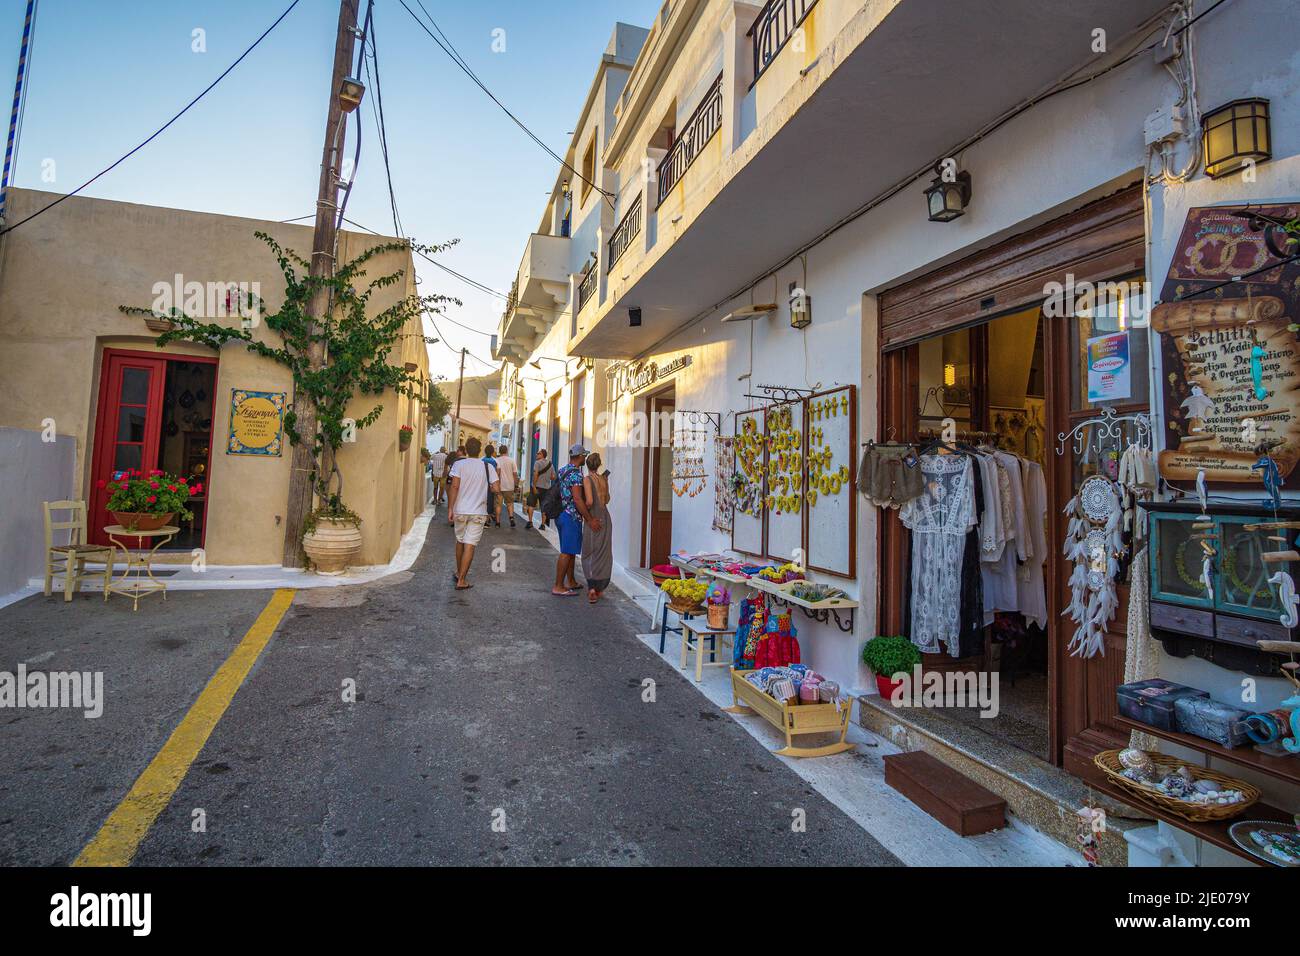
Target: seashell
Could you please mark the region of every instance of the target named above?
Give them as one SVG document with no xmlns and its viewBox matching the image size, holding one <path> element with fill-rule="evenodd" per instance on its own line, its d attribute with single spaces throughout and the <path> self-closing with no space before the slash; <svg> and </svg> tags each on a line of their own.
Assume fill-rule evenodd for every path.
<svg viewBox="0 0 1300 956">
<path fill-rule="evenodd" d="M 1211 780 L 1207 779 L 1202 779 L 1194 782 L 1193 787 L 1198 793 L 1210 795 L 1217 795 L 1218 791 L 1218 784 Z"/>
<path fill-rule="evenodd" d="M 1118 758 L 1119 763 L 1125 768 L 1133 771 L 1141 777 L 1147 777 L 1151 776 L 1154 766 L 1151 756 L 1145 751 L 1135 748 L 1128 748 L 1120 751 Z"/>
</svg>

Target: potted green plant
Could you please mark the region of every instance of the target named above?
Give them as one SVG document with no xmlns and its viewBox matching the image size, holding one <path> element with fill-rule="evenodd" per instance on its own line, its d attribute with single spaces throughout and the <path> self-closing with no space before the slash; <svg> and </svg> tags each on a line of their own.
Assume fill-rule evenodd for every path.
<svg viewBox="0 0 1300 956">
<path fill-rule="evenodd" d="M 150 531 L 169 525 L 176 517 L 189 518 L 193 516 L 185 506 L 190 496 L 201 492 L 201 486 L 190 487 L 185 480 L 156 469 L 146 472 L 136 468 L 117 473 L 111 480 L 101 480 L 98 485 L 111 494 L 106 507 L 117 524 L 131 531 Z"/>
<path fill-rule="evenodd" d="M 910 640 L 901 636 L 878 636 L 866 642 L 862 652 L 862 660 L 875 674 L 878 690 L 883 698 L 890 699 L 901 682 L 900 676 L 909 676 L 922 659 L 920 652 Z"/>
<path fill-rule="evenodd" d="M 413 436 L 413 427 L 405 424 L 399 427 L 399 450 L 404 453 L 408 450 L 411 444 Z"/>
</svg>

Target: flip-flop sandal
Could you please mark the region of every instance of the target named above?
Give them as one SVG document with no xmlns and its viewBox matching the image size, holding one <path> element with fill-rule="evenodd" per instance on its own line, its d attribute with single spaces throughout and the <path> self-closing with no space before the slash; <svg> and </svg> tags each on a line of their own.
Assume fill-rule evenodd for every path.
<svg viewBox="0 0 1300 956">
<path fill-rule="evenodd" d="M 475 586 L 471 584 L 467 584 L 463 586 L 457 585 L 455 589 L 459 591 L 471 589 Z"/>
<path fill-rule="evenodd" d="M 569 589 L 562 592 L 557 592 L 552 589 L 551 596 L 563 597 L 576 596 L 579 592 L 573 589 Z"/>
</svg>

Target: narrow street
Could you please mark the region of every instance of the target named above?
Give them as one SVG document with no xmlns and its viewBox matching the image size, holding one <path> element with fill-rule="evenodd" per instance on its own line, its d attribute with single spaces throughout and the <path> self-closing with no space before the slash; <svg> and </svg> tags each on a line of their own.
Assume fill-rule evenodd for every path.
<svg viewBox="0 0 1300 956">
<path fill-rule="evenodd" d="M 614 589 L 599 606 L 548 595 L 555 553 L 534 531 L 488 530 L 467 593 L 454 592 L 450 575 L 451 530 L 438 519 L 413 569 L 368 586 L 302 591 L 136 853 L 135 864 L 300 865 L 766 864 L 893 865 L 898 860 L 632 636 L 645 625 L 644 613 Z M 128 602 L 83 595 L 70 605 L 37 596 L 0 611 L 7 633 L 4 670 L 29 660 L 46 669 L 104 670 L 106 702 L 97 720 L 69 710 L 10 711 L 0 741 L 0 761 L 19 770 L 0 783 L 0 864 L 63 865 L 73 860 L 129 789 L 271 596 L 270 592 L 174 592 L 131 613 Z M 50 623 L 61 616 L 68 627 L 51 643 Z M 654 681 L 655 702 L 643 702 L 644 680 Z M 355 703 L 343 699 L 348 680 L 355 681 Z M 200 808 L 207 832 L 191 830 Z M 493 548 L 506 567 L 492 573 Z M 802 809 L 806 832 L 791 825 Z"/>
</svg>

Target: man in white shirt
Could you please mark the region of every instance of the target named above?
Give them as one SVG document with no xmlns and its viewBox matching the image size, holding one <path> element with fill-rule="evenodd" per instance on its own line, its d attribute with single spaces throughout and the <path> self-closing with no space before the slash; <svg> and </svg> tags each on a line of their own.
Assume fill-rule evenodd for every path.
<svg viewBox="0 0 1300 956">
<path fill-rule="evenodd" d="M 518 474 L 517 467 L 506 446 L 501 445 L 495 459 L 500 481 L 499 508 L 509 516 L 509 523 L 512 528 L 516 527 L 516 523 L 513 513 L 513 505 L 516 499 Z M 500 515 L 498 515 L 498 526 L 500 523 Z"/>
<path fill-rule="evenodd" d="M 433 498 L 433 504 L 440 504 L 444 499 L 446 475 L 446 462 L 447 456 L 445 450 L 440 449 L 433 453 L 430 459 L 430 475 L 432 480 L 434 493 Z"/>
<path fill-rule="evenodd" d="M 448 505 L 448 519 L 455 529 L 456 545 L 456 590 L 465 590 L 473 587 L 466 581 L 475 550 L 487 521 L 491 496 L 501 490 L 495 465 L 479 458 L 481 444 L 477 438 L 469 438 L 465 444 L 467 457 L 457 460 L 449 470 L 450 486 Z"/>
</svg>

